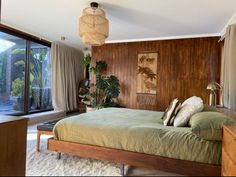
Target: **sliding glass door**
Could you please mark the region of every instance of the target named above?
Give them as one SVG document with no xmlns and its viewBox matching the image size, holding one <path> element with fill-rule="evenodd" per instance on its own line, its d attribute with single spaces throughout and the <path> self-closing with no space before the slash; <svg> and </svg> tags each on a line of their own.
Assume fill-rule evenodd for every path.
<svg viewBox="0 0 236 177">
<path fill-rule="evenodd" d="M 26 114 L 32 112 L 47 110 L 52 109 L 51 96 L 51 74 L 50 51 L 50 47 L 18 37 L 4 32 L 0 32 L 0 114 L 18 114 L 16 115 Z"/>
<path fill-rule="evenodd" d="M 26 50 L 26 40 L 17 37 L 1 32 L 0 33 L 0 114 L 9 114 L 20 113 L 24 112 L 25 79 L 25 72 Z"/>
</svg>

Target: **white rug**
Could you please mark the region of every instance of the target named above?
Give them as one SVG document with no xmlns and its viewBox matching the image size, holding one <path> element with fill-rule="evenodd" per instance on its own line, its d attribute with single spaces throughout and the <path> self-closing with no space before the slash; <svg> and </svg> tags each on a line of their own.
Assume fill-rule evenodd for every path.
<svg viewBox="0 0 236 177">
<path fill-rule="evenodd" d="M 41 153 L 36 152 L 36 140 L 34 139 L 32 140 L 28 140 L 27 145 L 27 154 L 26 175 L 29 176 L 121 176 L 119 168 L 114 163 L 103 161 L 97 161 L 99 160 L 81 158 L 77 156 L 73 156 L 62 154 L 61 160 L 57 160 L 55 152 L 47 151 L 46 148 L 46 141 L 44 138 L 41 142 Z M 126 169 L 127 171 L 127 166 Z"/>
<path fill-rule="evenodd" d="M 46 144 L 47 146 L 47 140 L 48 136 L 41 136 L 41 151 L 39 154 L 36 150 L 36 140 L 37 134 L 34 126 L 28 131 L 27 142 L 27 157 L 26 172 L 26 176 L 121 176 L 120 170 L 116 164 L 110 162 L 91 159 L 79 158 L 81 157 L 62 154 L 61 160 L 57 160 L 57 155 L 55 152 L 47 151 Z M 125 166 L 125 174 L 129 176 L 179 176 L 179 175 L 161 171 Z"/>
</svg>

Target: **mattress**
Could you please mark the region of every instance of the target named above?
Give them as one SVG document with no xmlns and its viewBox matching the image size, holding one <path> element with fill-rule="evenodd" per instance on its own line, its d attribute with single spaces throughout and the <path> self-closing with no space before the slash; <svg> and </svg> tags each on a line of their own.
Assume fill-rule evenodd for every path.
<svg viewBox="0 0 236 177">
<path fill-rule="evenodd" d="M 140 110 L 121 108 L 105 108 L 94 112 L 86 113 L 74 116 L 61 120 L 55 125 L 53 130 L 55 138 L 59 140 L 83 144 L 100 146 L 104 147 L 117 149 L 165 157 L 183 160 L 186 160 L 216 165 L 219 165 L 221 160 L 221 141 L 208 141 L 200 138 L 191 132 L 191 127 L 182 127 L 164 126 L 161 118 L 163 114 L 163 112 Z"/>
</svg>

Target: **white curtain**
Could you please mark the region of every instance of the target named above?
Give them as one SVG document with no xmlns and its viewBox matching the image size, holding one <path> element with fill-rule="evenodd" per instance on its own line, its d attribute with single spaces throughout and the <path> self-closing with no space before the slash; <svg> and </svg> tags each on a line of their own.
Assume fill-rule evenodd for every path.
<svg viewBox="0 0 236 177">
<path fill-rule="evenodd" d="M 53 43 L 51 48 L 52 58 L 52 98 L 53 106 L 55 110 L 66 111 L 70 111 L 77 110 L 78 108 L 78 104 L 77 100 L 78 96 L 78 89 L 79 81 L 82 79 L 83 75 L 83 70 L 81 67 L 81 60 L 83 56 L 82 52 L 79 51 L 69 47 L 59 44 Z"/>
<path fill-rule="evenodd" d="M 236 25 L 230 25 L 227 29 L 226 35 L 225 37 L 225 41 L 223 53 L 222 68 L 222 76 L 223 92 L 223 96 L 224 106 L 235 111 L 236 111 Z"/>
</svg>

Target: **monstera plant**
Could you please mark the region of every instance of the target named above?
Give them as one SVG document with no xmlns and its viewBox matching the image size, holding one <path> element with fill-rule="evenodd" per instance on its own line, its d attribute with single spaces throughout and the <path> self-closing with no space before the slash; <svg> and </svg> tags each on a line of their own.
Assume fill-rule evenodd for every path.
<svg viewBox="0 0 236 177">
<path fill-rule="evenodd" d="M 82 100 L 84 103 L 94 108 L 110 107 L 116 106 L 118 105 L 115 99 L 119 96 L 120 92 L 120 86 L 119 81 L 117 77 L 113 75 L 108 76 L 103 74 L 106 71 L 107 67 L 107 63 L 104 61 L 97 61 L 95 66 L 89 68 L 90 73 L 94 74 L 95 78 L 95 84 L 91 83 L 87 87 L 87 88 L 80 89 L 80 97 L 83 97 Z"/>
</svg>

